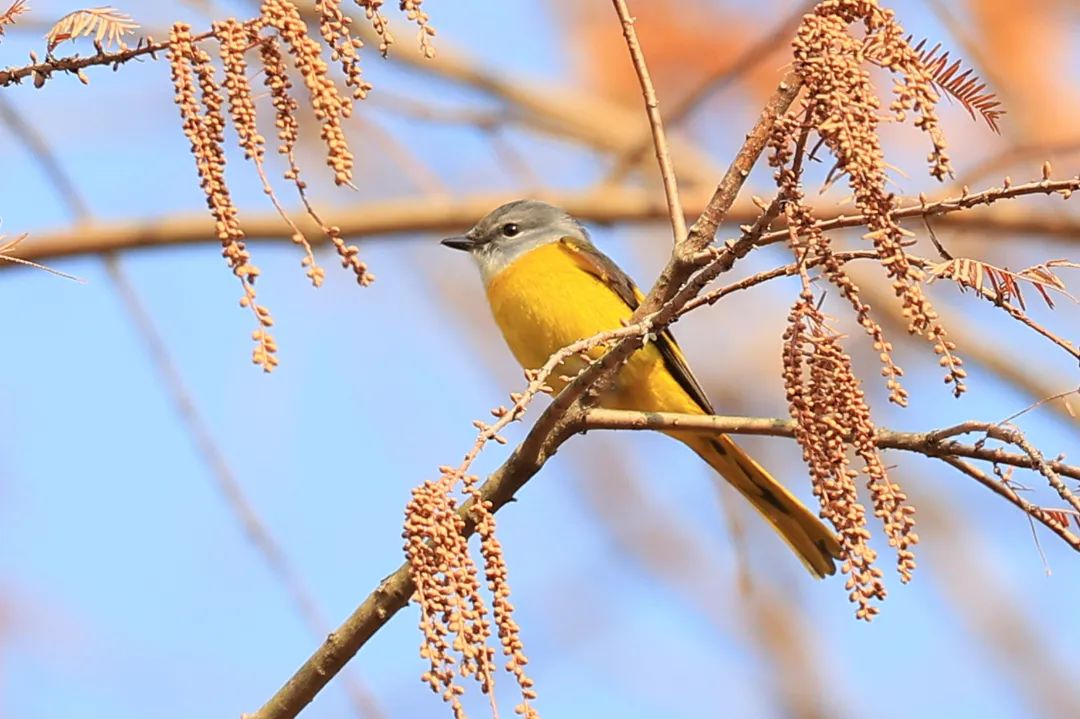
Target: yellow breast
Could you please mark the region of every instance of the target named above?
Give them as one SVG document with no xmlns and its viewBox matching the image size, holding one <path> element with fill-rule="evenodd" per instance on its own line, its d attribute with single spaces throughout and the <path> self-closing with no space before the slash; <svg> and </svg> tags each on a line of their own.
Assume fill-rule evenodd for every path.
<svg viewBox="0 0 1080 719">
<path fill-rule="evenodd" d="M 576 341 L 619 326 L 621 322 L 631 316 L 632 310 L 598 278 L 583 270 L 558 242 L 541 246 L 520 257 L 489 282 L 487 293 L 494 317 L 515 357 L 524 368 L 538 368 L 557 350 Z"/>
<path fill-rule="evenodd" d="M 512 352 L 523 368 L 532 369 L 540 368 L 553 353 L 574 342 L 620 326 L 632 316 L 632 309 L 599 278 L 583 269 L 574 258 L 572 252 L 556 241 L 540 247 L 518 258 L 488 283 L 487 294 L 494 317 Z M 667 370 L 660 352 L 651 343 L 635 354 L 619 374 L 611 391 L 601 401 L 604 406 L 655 411 L 700 411 Z M 565 384 L 557 375 L 573 375 L 581 368 L 581 361 L 572 357 L 548 382 L 557 393 Z M 595 358 L 605 351 L 599 348 L 589 354 Z"/>
</svg>

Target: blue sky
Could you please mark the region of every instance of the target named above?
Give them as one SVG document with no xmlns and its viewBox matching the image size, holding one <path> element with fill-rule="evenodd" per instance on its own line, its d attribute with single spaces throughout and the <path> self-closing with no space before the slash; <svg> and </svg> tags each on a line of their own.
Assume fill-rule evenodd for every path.
<svg viewBox="0 0 1080 719">
<path fill-rule="evenodd" d="M 99 258 L 83 257 L 54 263 L 86 284 L 20 268 L 0 273 L 6 351 L 0 354 L 0 660 L 0 717 L 236 716 L 261 704 L 317 645 L 280 586 L 230 514 Z M 362 251 L 380 280 L 363 291 L 324 254 L 328 282 L 318 292 L 307 286 L 294 248 L 253 242 L 261 296 L 274 312 L 282 367 L 265 377 L 248 362 L 250 317 L 235 305 L 240 291 L 213 244 L 123 254 L 120 260 L 238 481 L 332 623 L 340 622 L 401 559 L 401 515 L 411 487 L 460 457 L 476 435 L 471 423 L 520 386 L 520 374 L 495 334 L 470 264 L 423 236 L 364 241 Z M 755 649 L 737 591 L 735 555 L 709 475 L 688 452 L 660 436 L 597 434 L 572 440 L 498 517 L 519 617 L 545 717 L 783 716 L 771 688 L 773 669 Z M 748 517 L 754 576 L 792 596 L 825 678 L 820 689 L 853 716 L 1027 717 L 1034 710 L 1014 671 L 971 631 L 979 608 L 954 601 L 956 566 L 979 565 L 995 600 L 1014 599 L 1057 666 L 1076 666 L 1080 627 L 1073 619 L 1080 569 L 1074 554 L 1043 533 L 1041 545 L 1053 573 L 1048 578 L 1024 518 L 985 490 L 924 460 L 889 454 L 912 494 L 944 507 L 967 548 L 926 528 L 915 583 L 904 588 L 889 575 L 890 597 L 872 626 L 855 622 L 840 580 L 811 583 L 771 535 Z M 93 68 L 89 88 L 70 77 L 1 91 L 49 140 L 100 221 L 200 211 L 202 199 L 173 105 L 165 62 L 144 62 L 114 72 Z M 758 362 L 775 364 L 789 291 L 761 291 L 689 318 L 677 328 L 693 364 L 724 411 L 777 415 L 785 410 L 778 377 L 746 377 Z M 538 5 L 469 2 L 428 7 L 443 41 L 500 68 L 549 82 L 567 82 L 572 70 L 558 48 L 558 16 Z M 448 716 L 448 710 L 419 683 L 417 614 L 409 607 L 377 634 L 350 666 L 389 717 Z M 950 401 L 924 351 L 902 350 L 913 406 L 901 414 L 878 404 L 882 425 L 922 429 L 968 418 L 1002 419 L 1032 401 L 973 366 L 969 397 Z M 449 188 L 506 189 L 508 174 L 480 134 L 406 119 L 375 108 L 371 116 L 422 157 Z M 7 235 L 62 228 L 71 220 L 39 168 L 4 128 L 0 128 L 0 216 Z M 1076 367 L 988 308 L 943 286 L 934 297 L 1048 380 L 1076 385 Z M 667 230 L 656 228 L 593 228 L 598 243 L 645 284 L 662 263 Z M 586 188 L 597 166 L 559 142 L 509 136 L 542 177 L 566 188 Z M 363 202 L 412 191 L 371 139 L 353 126 Z M 1048 453 L 1080 453 L 1075 425 L 1038 410 L 1021 423 Z M 367 74 L 377 86 L 426 99 L 436 92 L 433 81 L 369 56 Z M 794 444 L 765 439 L 746 442 L 805 497 L 809 494 Z M 150 27 L 180 16 L 206 24 L 191 8 L 143 3 L 122 7 Z M 715 120 L 709 146 L 723 163 L 743 131 L 740 117 Z M 304 716 L 349 716 L 343 683 L 335 680 Z M 18 64 L 41 40 L 13 32 L 0 43 L 0 65 Z M 1053 314 L 1040 307 L 1032 313 L 1072 338 L 1080 328 L 1074 306 L 1064 301 Z M 896 3 L 908 27 L 918 33 L 943 33 L 920 2 Z M 233 189 L 243 210 L 266 212 L 255 180 L 239 173 Z M 1013 262 L 1068 255 L 1073 247 L 1030 239 Z M 491 106 L 487 97 L 439 85 L 438 103 Z M 685 533 L 695 554 L 641 555 L 641 544 L 680 547 L 667 533 Z M 313 183 L 323 206 L 347 206 L 356 195 Z M 747 272 L 784 262 L 783 252 L 770 250 L 746 261 Z M 495 469 L 509 450 L 493 446 L 478 460 L 477 471 Z M 55 17 L 74 7 L 44 0 L 33 4 L 38 17 Z M 509 680 L 501 681 L 507 714 L 514 702 Z M 613 497 L 639 512 L 619 519 Z"/>
</svg>

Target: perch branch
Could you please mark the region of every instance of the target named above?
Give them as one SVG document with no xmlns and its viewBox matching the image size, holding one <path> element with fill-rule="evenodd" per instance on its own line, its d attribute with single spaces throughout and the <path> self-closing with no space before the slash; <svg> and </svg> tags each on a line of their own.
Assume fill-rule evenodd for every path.
<svg viewBox="0 0 1080 719">
<path fill-rule="evenodd" d="M 569 413 L 552 405 L 525 441 L 481 487 L 481 496 L 496 511 L 507 505 L 561 443 L 577 432 L 593 429 L 680 429 L 793 438 L 794 432 L 791 420 L 767 418 L 707 416 L 592 409 L 585 413 Z M 247 715 L 247 719 L 284 719 L 295 717 L 381 626 L 406 605 L 415 588 L 405 563 L 383 581 L 277 693 L 256 713 Z M 973 431 L 1013 439 L 1012 431 L 990 423 L 970 422 L 943 429 L 918 433 L 879 429 L 876 440 L 879 447 L 901 450 L 943 459 L 1013 503 L 1045 526 L 1074 549 L 1080 552 L 1080 538 L 1039 508 L 1016 494 L 1012 489 L 975 469 L 979 476 L 971 475 L 961 457 L 1038 470 L 1039 462 L 1027 454 L 1013 453 L 1001 449 L 961 443 L 950 438 Z M 1055 461 L 1044 464 L 1060 476 L 1080 480 L 1080 468 Z M 470 501 L 459 511 L 466 522 L 465 533 L 468 537 L 475 530 Z"/>
</svg>

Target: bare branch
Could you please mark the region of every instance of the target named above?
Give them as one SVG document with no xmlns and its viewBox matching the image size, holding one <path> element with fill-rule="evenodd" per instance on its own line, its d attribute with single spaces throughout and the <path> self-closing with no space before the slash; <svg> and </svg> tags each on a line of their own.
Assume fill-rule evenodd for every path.
<svg viewBox="0 0 1080 719">
<path fill-rule="evenodd" d="M 29 65 L 18 67 L 10 67 L 0 71 L 0 87 L 17 84 L 28 78 L 33 78 L 35 86 L 39 88 L 57 72 L 77 74 L 84 68 L 96 66 L 111 66 L 115 68 L 134 59 L 146 56 L 156 57 L 156 53 L 166 50 L 169 46 L 169 42 L 154 42 L 151 37 L 139 41 L 135 47 L 107 53 L 103 49 L 93 55 L 87 56 L 74 55 L 61 58 L 50 58 L 43 62 L 34 62 Z M 213 32 L 207 32 L 191 38 L 197 42 L 213 36 Z"/>
<path fill-rule="evenodd" d="M 686 224 L 679 198 L 677 182 L 659 108 L 658 100 L 634 26 L 635 21 L 630 12 L 625 0 L 613 0 L 613 4 L 622 24 L 623 32 L 642 91 L 656 155 L 660 170 L 671 219 L 675 245 L 683 242 L 686 235 Z"/>
<path fill-rule="evenodd" d="M 1005 237 L 1022 233 L 1075 242 L 1080 235 L 1080 220 L 1043 213 L 963 213 L 967 207 L 994 202 L 985 198 L 995 193 L 998 200 L 1026 195 L 1070 191 L 1080 188 L 1080 179 L 1072 178 L 1044 187 L 1045 181 L 989 189 L 984 192 L 953 197 L 924 205 L 918 201 L 902 206 L 892 214 L 897 220 L 913 220 L 928 216 L 937 217 L 936 226 Z M 20 247 L 20 255 L 27 260 L 50 260 L 63 257 L 112 251 L 217 241 L 212 221 L 201 215 L 171 215 L 148 221 L 102 224 L 51 233 L 37 233 Z M 424 196 L 422 203 L 413 197 L 354 205 L 351 210 L 324 218 L 326 223 L 340 228 L 343 237 L 385 236 L 448 231 L 469 225 L 498 205 L 519 198 L 519 193 L 466 195 L 452 201 Z M 653 221 L 669 217 L 666 205 L 646 191 L 628 188 L 606 188 L 589 195 L 544 193 L 538 197 L 561 207 L 580 219 L 600 223 Z M 246 214 L 244 226 L 250 238 L 291 241 L 291 233 L 281 226 L 277 213 Z M 751 223 L 759 217 L 760 209 L 748 201 L 732 202 L 722 222 Z M 865 221 L 861 215 L 841 215 L 819 221 L 818 225 L 825 231 L 858 227 Z M 699 192 L 687 192 L 681 197 L 687 215 L 703 212 L 710 198 Z M 782 229 L 765 233 L 757 244 L 764 245 L 787 240 L 787 231 Z M 296 223 L 317 242 L 320 227 L 302 217 Z"/>
<path fill-rule="evenodd" d="M 944 462 L 970 477 L 1013 504 L 1054 533 L 1075 549 L 1080 550 L 1080 538 L 1070 531 L 1048 512 L 1023 498 L 1005 483 L 996 479 L 980 469 L 968 463 L 954 457 L 938 457 Z"/>
<path fill-rule="evenodd" d="M 773 31 L 748 47 L 733 61 L 726 62 L 707 74 L 704 79 L 684 97 L 675 103 L 667 114 L 667 120 L 670 125 L 679 123 L 692 113 L 708 98 L 719 92 L 769 56 L 770 51 L 788 40 L 804 14 L 816 4 L 816 0 L 811 0 L 795 7 L 788 16 L 779 23 Z M 600 184 L 608 185 L 621 181 L 629 170 L 639 161 L 650 146 L 650 136 L 642 135 L 634 146 L 619 155 L 613 168 Z"/>
<path fill-rule="evenodd" d="M 1050 471 L 1080 481 L 1080 467 L 1033 458 L 1021 444 L 1023 436 L 1018 430 L 995 423 L 970 421 L 942 429 L 918 433 L 879 429 L 875 441 L 879 447 L 919 453 L 935 457 L 952 455 L 1041 471 L 1040 466 L 1045 465 Z M 665 429 L 698 430 L 720 433 L 790 437 L 794 437 L 794 424 L 791 420 L 775 418 L 757 418 L 601 409 L 591 409 L 584 415 L 580 429 L 660 430 Z M 983 433 L 991 438 L 1017 445 L 1024 449 L 1024 455 L 978 445 L 967 445 L 946 439 L 968 433 Z"/>
<path fill-rule="evenodd" d="M 542 419 L 507 461 L 480 487 L 480 495 L 496 511 L 508 503 L 539 469 L 557 446 L 577 432 L 589 429 L 694 429 L 726 433 L 794 437 L 794 425 L 790 420 L 767 418 L 704 416 L 594 409 L 582 414 L 566 414 L 565 409 L 554 405 L 543 416 L 557 418 L 548 430 Z M 245 719 L 285 719 L 294 717 L 367 641 L 373 634 L 407 603 L 415 588 L 406 563 L 381 583 L 353 613 L 324 643 L 266 705 Z M 919 433 L 878 430 L 877 443 L 882 448 L 902 450 L 959 462 L 958 456 L 1038 470 L 1038 463 L 1027 455 L 950 441 L 950 437 L 969 432 L 987 432 L 1002 438 L 997 424 L 970 422 L 941 430 Z M 1011 489 L 985 476 L 989 487 L 1042 523 L 1076 550 L 1080 552 L 1080 538 L 1062 526 L 1044 511 L 1020 497 Z M 1044 462 L 1050 471 L 1080 481 L 1080 468 L 1058 462 Z M 470 536 L 474 530 L 470 500 L 459 512 L 466 522 L 465 535 Z M 564 392 L 555 400 L 565 404 Z"/>
<path fill-rule="evenodd" d="M 713 240 L 721 223 L 725 221 L 726 217 L 751 170 L 765 148 L 769 135 L 776 120 L 786 113 L 801 89 L 802 79 L 793 71 L 788 73 L 780 83 L 778 89 L 769 100 L 732 164 L 728 169 L 702 214 L 690 229 L 685 252 L 699 252 L 705 249 Z"/>
</svg>

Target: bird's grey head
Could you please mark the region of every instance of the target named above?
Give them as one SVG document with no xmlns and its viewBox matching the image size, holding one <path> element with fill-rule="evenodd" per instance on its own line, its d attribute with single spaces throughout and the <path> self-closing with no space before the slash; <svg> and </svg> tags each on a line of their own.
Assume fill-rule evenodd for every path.
<svg viewBox="0 0 1080 719">
<path fill-rule="evenodd" d="M 581 243 L 589 243 L 588 234 L 581 224 L 562 209 L 538 200 L 518 200 L 498 207 L 483 218 L 463 236 L 453 237 L 442 240 L 442 244 L 452 248 L 468 251 L 477 263 L 485 285 L 514 260 L 537 247 L 569 237 Z"/>
</svg>

